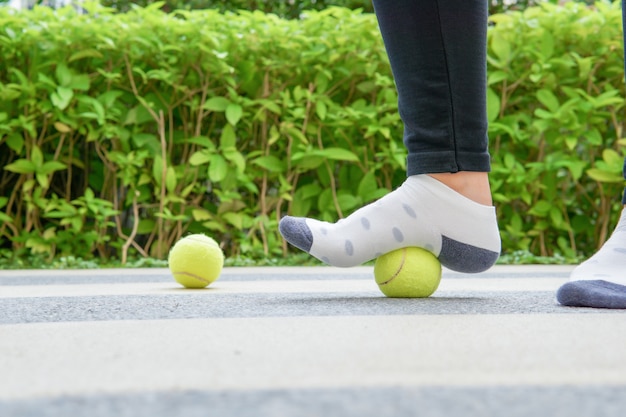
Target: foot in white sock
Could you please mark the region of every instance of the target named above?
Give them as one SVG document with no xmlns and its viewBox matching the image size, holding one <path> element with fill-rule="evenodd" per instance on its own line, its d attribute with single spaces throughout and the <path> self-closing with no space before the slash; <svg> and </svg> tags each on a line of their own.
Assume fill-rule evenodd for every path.
<svg viewBox="0 0 626 417">
<path fill-rule="evenodd" d="M 626 210 L 625 208 L 615 230 L 599 251 L 586 261 L 574 269 L 570 277 L 570 281 L 562 286 L 557 293 L 557 299 L 562 305 L 571 306 L 605 308 L 617 308 L 626 309 Z"/>
<path fill-rule="evenodd" d="M 467 198 L 427 175 L 416 175 L 408 178 L 401 187 L 377 201 L 358 210 L 346 218 L 334 223 L 328 223 L 306 218 L 284 217 L 279 224 L 280 232 L 288 242 L 330 265 L 344 267 L 355 266 L 398 248 L 412 246 L 422 247 L 434 253 L 446 268 L 463 272 L 481 272 L 492 266 L 500 255 L 500 240 L 494 207 L 479 204 Z"/>
</svg>

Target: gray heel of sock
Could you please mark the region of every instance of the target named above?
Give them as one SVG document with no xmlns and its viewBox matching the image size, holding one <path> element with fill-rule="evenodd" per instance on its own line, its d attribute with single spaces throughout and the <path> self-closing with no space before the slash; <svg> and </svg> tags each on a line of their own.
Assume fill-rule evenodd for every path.
<svg viewBox="0 0 626 417">
<path fill-rule="evenodd" d="M 279 221 L 279 230 L 284 239 L 292 245 L 306 252 L 309 252 L 312 246 L 313 240 L 312 234 L 309 228 L 306 224 L 305 219 L 296 217 L 286 216 Z"/>
<path fill-rule="evenodd" d="M 621 285 L 602 280 L 583 280 L 579 281 L 571 281 L 561 286 L 557 292 L 556 296 L 559 303 L 565 306 L 578 307 L 586 307 L 616 309 L 626 309 L 626 286 Z"/>
<path fill-rule="evenodd" d="M 442 249 L 439 255 L 439 260 L 443 266 L 454 271 L 468 273 L 478 273 L 486 270 L 493 266 L 499 257 L 499 253 L 470 245 L 442 236 Z"/>
</svg>

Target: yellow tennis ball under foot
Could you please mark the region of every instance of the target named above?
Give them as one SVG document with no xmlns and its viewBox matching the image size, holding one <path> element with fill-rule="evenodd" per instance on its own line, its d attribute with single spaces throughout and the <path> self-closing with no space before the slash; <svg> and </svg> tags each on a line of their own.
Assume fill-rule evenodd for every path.
<svg viewBox="0 0 626 417">
<path fill-rule="evenodd" d="M 407 247 L 392 251 L 377 258 L 374 269 L 375 280 L 384 296 L 394 298 L 426 298 L 433 294 L 437 289 L 441 280 L 442 268 L 438 259 L 430 252 L 424 249 L 416 247 Z"/>
<path fill-rule="evenodd" d="M 224 256 L 223 252 L 215 240 L 203 234 L 193 234 L 185 237 L 176 242 L 170 251 L 168 258 L 168 266 L 175 280 L 186 288 L 203 288 L 209 285 L 217 279 L 221 273 L 224 262 Z"/>
</svg>

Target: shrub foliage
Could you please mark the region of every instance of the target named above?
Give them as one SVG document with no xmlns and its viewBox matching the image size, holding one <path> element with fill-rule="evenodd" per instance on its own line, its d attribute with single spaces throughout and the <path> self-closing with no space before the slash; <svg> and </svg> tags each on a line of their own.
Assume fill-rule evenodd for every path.
<svg viewBox="0 0 626 417">
<path fill-rule="evenodd" d="M 228 256 L 284 256 L 288 250 L 276 230 L 282 214 L 305 215 L 332 221 L 381 196 L 401 183 L 404 177 L 405 156 L 393 82 L 374 15 L 342 8 L 305 12 L 299 20 L 289 20 L 257 11 L 226 12 L 199 10 L 164 13 L 158 4 L 120 14 L 97 6 L 87 6 L 88 14 L 77 14 L 73 9 L 17 11 L 0 8 L 0 245 L 2 253 L 118 257 L 125 261 L 130 253 L 164 258 L 173 242 L 188 232 L 206 232 L 220 240 Z M 493 172 L 491 179 L 498 208 L 505 252 L 521 251 L 572 258 L 590 253 L 605 239 L 617 216 L 622 187 L 623 71 L 619 4 L 599 4 L 594 8 L 572 2 L 564 6 L 549 5 L 493 16 L 489 34 L 489 109 Z"/>
</svg>

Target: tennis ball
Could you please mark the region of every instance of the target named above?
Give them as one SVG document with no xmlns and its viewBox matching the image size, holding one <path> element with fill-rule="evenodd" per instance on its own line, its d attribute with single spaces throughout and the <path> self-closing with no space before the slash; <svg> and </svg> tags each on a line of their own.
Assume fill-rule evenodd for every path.
<svg viewBox="0 0 626 417">
<path fill-rule="evenodd" d="M 215 240 L 203 234 L 193 234 L 185 237 L 176 242 L 170 251 L 168 259 L 169 268 L 176 281 L 187 288 L 203 288 L 207 286 L 217 279 L 222 271 L 224 260 L 224 255 L 221 249 Z"/>
<path fill-rule="evenodd" d="M 430 252 L 424 249 L 416 247 L 405 247 L 385 254 L 377 258 L 374 269 L 375 279 L 382 293 L 388 297 L 397 298 L 426 298 L 433 294 L 439 286 L 442 273 L 441 265 L 437 258 Z"/>
</svg>

